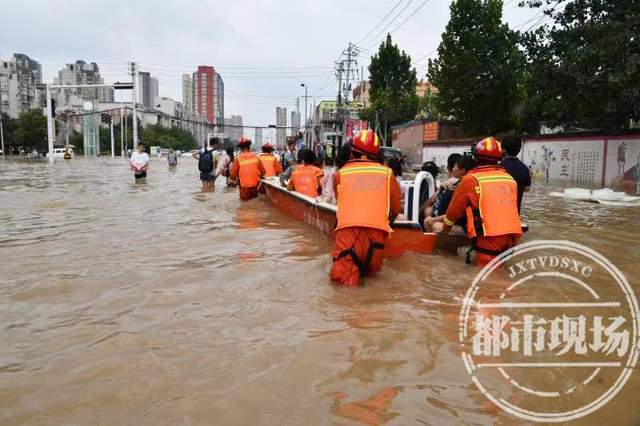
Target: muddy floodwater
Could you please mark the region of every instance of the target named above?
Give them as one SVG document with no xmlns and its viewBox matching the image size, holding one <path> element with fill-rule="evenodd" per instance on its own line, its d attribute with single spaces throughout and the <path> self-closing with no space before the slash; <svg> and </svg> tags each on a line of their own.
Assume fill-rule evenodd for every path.
<svg viewBox="0 0 640 426">
<path fill-rule="evenodd" d="M 381 275 L 367 279 L 364 288 L 346 290 L 333 287 L 328 280 L 330 240 L 290 218 L 262 199 L 240 204 L 236 191 L 218 182 L 214 193 L 201 194 L 196 161 L 181 157 L 177 169 L 169 170 L 164 161 L 153 160 L 146 185 L 136 185 L 124 159 L 107 159 L 46 162 L 0 160 L 0 425 L 126 424 L 131 425 L 190 424 L 348 425 L 363 424 L 523 424 L 488 401 L 473 383 L 459 355 L 458 318 L 461 302 L 477 270 L 453 255 L 407 255 L 387 261 Z M 611 207 L 549 198 L 545 194 L 557 188 L 536 183 L 524 202 L 524 217 L 531 229 L 523 240 L 564 239 L 587 245 L 612 260 L 640 295 L 640 209 Z M 610 403 L 577 423 L 593 425 L 632 425 L 640 423 L 640 374 L 636 373 Z M 592 282 L 595 289 L 607 289 L 611 281 Z"/>
</svg>

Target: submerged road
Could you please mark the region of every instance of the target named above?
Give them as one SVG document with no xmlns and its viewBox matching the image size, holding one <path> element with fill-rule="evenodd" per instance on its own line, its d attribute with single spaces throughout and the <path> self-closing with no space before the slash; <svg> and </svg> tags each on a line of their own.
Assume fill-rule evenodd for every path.
<svg viewBox="0 0 640 426">
<path fill-rule="evenodd" d="M 461 300 L 477 271 L 453 255 L 409 255 L 387 261 L 383 272 L 358 289 L 335 289 L 328 280 L 330 240 L 288 217 L 262 199 L 244 203 L 219 180 L 214 194 L 200 194 L 196 162 L 189 158 L 180 158 L 177 170 L 169 171 L 164 161 L 153 160 L 146 185 L 135 185 L 123 159 L 58 161 L 54 164 L 0 160 L 0 425 L 41 424 L 381 424 L 513 424 L 519 421 L 495 407 L 474 386 L 459 356 L 458 321 Z M 557 188 L 536 185 L 524 200 L 524 216 L 531 229 L 524 239 L 568 239 L 591 247 L 611 259 L 630 280 L 640 278 L 640 208 L 614 208 L 549 198 L 545 194 Z M 604 408 L 582 420 L 582 424 L 638 424 L 640 375 L 635 374 L 620 394 Z M 606 290 L 612 283 L 604 281 L 593 284 L 596 290 Z"/>
</svg>

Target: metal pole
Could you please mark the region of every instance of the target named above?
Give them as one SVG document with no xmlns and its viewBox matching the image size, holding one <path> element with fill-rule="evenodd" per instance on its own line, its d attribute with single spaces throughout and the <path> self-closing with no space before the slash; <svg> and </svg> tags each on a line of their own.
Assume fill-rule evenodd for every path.
<svg viewBox="0 0 640 426">
<path fill-rule="evenodd" d="M 138 94 L 137 89 L 138 71 L 135 62 L 132 62 L 133 89 L 133 145 L 132 152 L 135 150 L 138 143 L 138 136 L 137 115 L 137 111 L 136 107 L 137 101 L 137 96 Z"/>
<path fill-rule="evenodd" d="M 111 118 L 110 127 L 111 147 L 111 157 L 114 158 L 115 158 L 115 153 L 114 136 L 114 132 L 113 115 Z"/>
<path fill-rule="evenodd" d="M 304 130 L 304 137 L 305 147 L 309 148 L 308 138 L 307 133 L 307 123 L 308 125 L 307 118 L 307 114 L 308 94 L 308 88 L 306 84 L 305 85 L 305 109 Z"/>
<path fill-rule="evenodd" d="M 123 105 L 121 102 L 120 115 L 120 121 L 121 151 L 121 157 L 123 158 L 125 157 L 124 142 L 124 134 L 123 130 L 124 130 L 123 126 L 124 118 L 124 112 Z"/>
<path fill-rule="evenodd" d="M 0 140 L 3 158 L 6 155 L 4 143 L 3 124 L 2 99 L 2 93 L 0 90 Z"/>
<path fill-rule="evenodd" d="M 52 104 L 51 99 L 51 92 L 49 86 L 46 86 L 46 97 L 47 119 L 48 143 L 48 152 L 49 162 L 52 163 L 54 162 L 53 152 L 54 148 L 54 126 L 51 108 Z"/>
<path fill-rule="evenodd" d="M 125 158 L 126 156 L 126 152 L 128 145 L 128 130 L 127 121 L 128 112 L 125 111 L 124 124 L 125 141 L 124 145 L 125 151 Z"/>
</svg>

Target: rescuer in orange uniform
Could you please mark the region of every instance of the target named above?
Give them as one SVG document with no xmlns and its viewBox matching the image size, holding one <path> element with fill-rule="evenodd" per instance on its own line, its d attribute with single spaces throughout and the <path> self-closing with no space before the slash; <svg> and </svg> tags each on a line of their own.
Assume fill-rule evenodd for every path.
<svg viewBox="0 0 640 426">
<path fill-rule="evenodd" d="M 308 149 L 302 149 L 298 155 L 299 164 L 295 166 L 291 175 L 287 188 L 289 190 L 294 190 L 315 199 L 320 194 L 322 189 L 320 184 L 320 180 L 323 175 L 323 171 L 314 165 L 316 158 L 314 152 Z"/>
<path fill-rule="evenodd" d="M 262 145 L 262 149 L 263 153 L 258 156 L 259 159 L 265 172 L 263 177 L 268 177 L 279 176 L 283 171 L 282 166 L 278 160 L 273 154 L 274 149 L 271 143 L 266 143 Z"/>
<path fill-rule="evenodd" d="M 391 169 L 380 163 L 380 140 L 373 130 L 362 131 L 352 139 L 351 158 L 334 176 L 334 186 L 337 202 L 337 225 L 334 235 L 333 263 L 329 278 L 344 286 L 359 286 L 361 277 L 379 271 L 382 267 L 384 244 L 391 231 L 389 221 L 394 219 L 401 211 L 401 191 Z"/>
<path fill-rule="evenodd" d="M 243 137 L 239 141 L 238 145 L 241 149 L 241 153 L 235 157 L 230 173 L 230 179 L 235 180 L 239 178 L 239 188 L 240 199 L 244 201 L 257 197 L 258 193 L 258 188 L 261 176 L 265 174 L 264 169 L 257 155 L 250 151 L 251 140 Z"/>
<path fill-rule="evenodd" d="M 522 232 L 517 203 L 517 185 L 513 178 L 498 163 L 502 157 L 502 151 L 500 143 L 494 137 L 488 137 L 479 142 L 475 148 L 475 168 L 471 169 L 461 180 L 456 189 L 445 215 L 443 232 L 448 233 L 456 221 L 466 215 L 468 236 L 472 239 L 472 247 L 469 252 L 476 250 L 476 262 L 478 266 L 484 266 L 501 253 L 517 244 Z M 466 261 L 469 263 L 469 253 Z"/>
</svg>

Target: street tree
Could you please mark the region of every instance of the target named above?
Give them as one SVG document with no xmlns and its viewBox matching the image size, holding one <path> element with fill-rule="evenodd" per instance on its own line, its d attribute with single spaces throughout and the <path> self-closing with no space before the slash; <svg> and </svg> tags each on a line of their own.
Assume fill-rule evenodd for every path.
<svg viewBox="0 0 640 426">
<path fill-rule="evenodd" d="M 545 25 L 522 34 L 522 42 L 527 56 L 527 75 L 526 80 L 527 106 L 525 115 L 527 127 L 534 131 L 541 121 L 550 126 L 562 125 L 571 128 L 612 131 L 621 131 L 629 128 L 632 120 L 640 120 L 640 8 L 637 1 L 619 0 L 537 0 L 525 2 L 528 7 L 541 9 L 547 16 Z"/>
<path fill-rule="evenodd" d="M 436 101 L 438 110 L 442 115 L 451 117 L 459 121 L 467 134 L 477 136 L 512 130 L 519 127 L 519 118 L 522 105 L 522 88 L 524 57 L 518 46 L 519 38 L 518 33 L 511 30 L 502 20 L 503 1 L 499 0 L 454 0 L 450 7 L 450 18 L 438 49 L 438 58 L 429 61 L 427 77 L 438 90 Z"/>
<path fill-rule="evenodd" d="M 416 87 L 417 81 L 415 68 L 411 68 L 411 59 L 409 55 L 399 49 L 393 42 L 390 34 L 388 34 L 386 40 L 380 44 L 378 52 L 372 56 L 369 67 L 370 81 L 370 106 L 362 112 L 361 117 L 369 121 L 378 123 L 381 133 L 389 144 L 389 128 L 393 125 L 402 123 L 414 119 L 420 108 L 420 100 L 416 93 Z"/>
<path fill-rule="evenodd" d="M 31 149 L 36 149 L 40 152 L 44 152 L 47 147 L 47 120 L 42 109 L 31 109 L 20 114 L 12 125 L 13 144 L 17 146 L 22 146 Z"/>
</svg>

